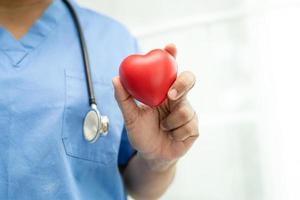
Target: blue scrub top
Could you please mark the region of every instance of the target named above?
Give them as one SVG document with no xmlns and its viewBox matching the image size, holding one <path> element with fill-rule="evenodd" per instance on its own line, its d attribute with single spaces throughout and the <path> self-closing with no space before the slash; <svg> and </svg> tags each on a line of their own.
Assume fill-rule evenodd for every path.
<svg viewBox="0 0 300 200">
<path fill-rule="evenodd" d="M 117 199 L 127 199 L 119 169 L 119 165 L 126 166 L 134 151 L 129 144 L 121 113 L 114 98 L 114 93 L 111 79 L 118 74 L 118 67 L 123 58 L 138 51 L 136 41 L 122 25 L 107 17 L 80 7 L 73 2 L 82 24 L 90 56 L 95 93 L 100 112 L 110 118 L 110 133 L 93 144 L 87 143 L 84 139 L 82 133 L 83 118 L 89 109 L 88 96 L 82 58 L 77 33 L 69 11 L 61 0 L 54 0 L 39 19 L 34 24 L 26 35 L 18 41 L 7 31 L 0 26 L 0 199 L 22 199 L 39 200 L 44 199 L 81 200 L 88 200 L 99 199 L 104 200 Z"/>
</svg>

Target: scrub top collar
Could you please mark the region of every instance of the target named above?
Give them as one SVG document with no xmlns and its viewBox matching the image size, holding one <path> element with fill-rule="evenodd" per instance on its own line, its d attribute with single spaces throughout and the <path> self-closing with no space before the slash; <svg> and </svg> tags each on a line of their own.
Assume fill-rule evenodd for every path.
<svg viewBox="0 0 300 200">
<path fill-rule="evenodd" d="M 18 41 L 10 32 L 5 29 L 0 24 L 0 51 L 4 52 L 10 59 L 15 67 L 16 66 L 21 63 L 24 58 L 33 50 L 38 47 L 55 28 L 57 25 L 60 19 L 67 11 L 64 4 L 63 4 L 62 0 L 54 0 L 43 13 L 40 18 L 35 21 L 27 33 Z"/>
</svg>

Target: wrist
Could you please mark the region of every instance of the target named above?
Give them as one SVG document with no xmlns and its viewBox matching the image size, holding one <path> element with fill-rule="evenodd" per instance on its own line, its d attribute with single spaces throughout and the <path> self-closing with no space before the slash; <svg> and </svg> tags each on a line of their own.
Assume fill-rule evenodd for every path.
<svg viewBox="0 0 300 200">
<path fill-rule="evenodd" d="M 140 153 L 138 152 L 136 156 L 145 167 L 151 171 L 159 172 L 163 172 L 168 171 L 174 168 L 175 170 L 176 166 L 177 160 L 168 160 L 153 158 L 148 158 Z"/>
</svg>

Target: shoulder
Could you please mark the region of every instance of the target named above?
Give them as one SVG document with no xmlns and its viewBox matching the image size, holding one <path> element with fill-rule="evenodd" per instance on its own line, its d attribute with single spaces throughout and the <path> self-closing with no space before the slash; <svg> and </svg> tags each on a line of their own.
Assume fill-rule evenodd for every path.
<svg viewBox="0 0 300 200">
<path fill-rule="evenodd" d="M 79 13 L 81 17 L 83 23 L 86 29 L 92 29 L 96 32 L 102 35 L 102 37 L 109 35 L 110 38 L 119 39 L 125 39 L 131 41 L 135 40 L 135 38 L 125 25 L 118 21 L 114 19 L 113 18 L 101 13 L 99 13 L 90 9 L 79 6 L 78 7 Z"/>
</svg>

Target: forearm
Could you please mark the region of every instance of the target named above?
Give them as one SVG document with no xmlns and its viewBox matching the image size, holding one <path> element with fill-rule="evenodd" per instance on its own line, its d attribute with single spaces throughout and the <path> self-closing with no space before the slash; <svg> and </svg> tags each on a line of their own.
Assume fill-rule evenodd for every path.
<svg viewBox="0 0 300 200">
<path fill-rule="evenodd" d="M 172 181 L 174 177 L 176 169 L 176 162 L 160 163 L 155 161 L 151 162 L 146 161 L 137 153 L 130 161 L 124 172 L 124 179 L 126 188 L 128 192 L 133 198 L 138 199 L 144 199 L 149 200 L 158 199 L 166 190 Z"/>
</svg>

